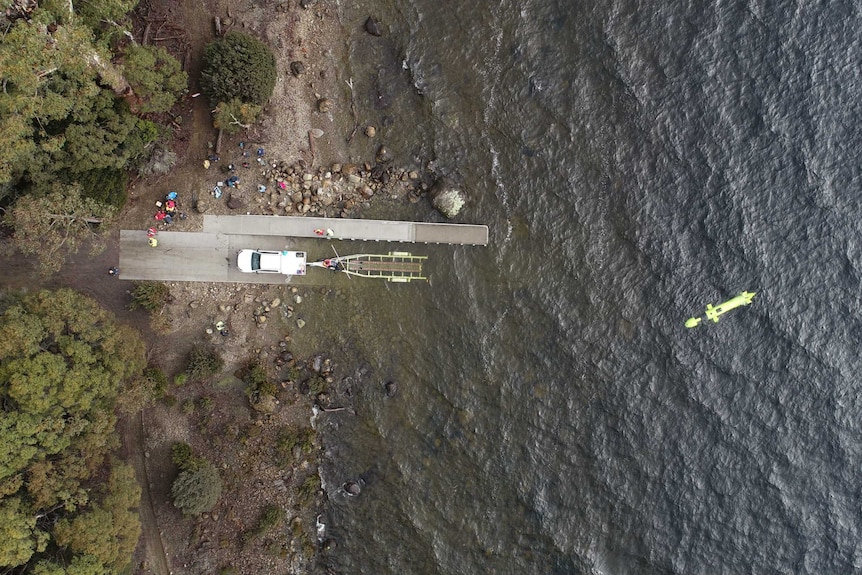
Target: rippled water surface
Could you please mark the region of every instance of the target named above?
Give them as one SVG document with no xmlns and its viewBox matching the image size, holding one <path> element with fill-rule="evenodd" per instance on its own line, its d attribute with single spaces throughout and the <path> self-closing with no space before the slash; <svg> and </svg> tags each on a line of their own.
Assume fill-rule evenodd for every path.
<svg viewBox="0 0 862 575">
<path fill-rule="evenodd" d="M 645 2 L 622 1 L 362 0 L 340 5 L 342 20 L 353 31 L 350 64 L 365 117 L 391 127 L 383 136 L 404 164 L 435 158 L 437 169 L 462 181 L 471 201 L 459 221 L 490 225 L 490 247 L 415 246 L 428 256 L 429 285 L 351 287 L 351 297 L 331 310 L 345 349 L 368 361 L 352 378 L 357 415 L 325 418 L 331 485 L 361 478 L 365 486 L 359 498 L 330 490 L 329 533 L 339 544 L 328 560 L 343 573 L 395 574 L 552 573 L 848 573 L 862 570 L 860 487 L 860 245 L 860 12 L 854 2 Z M 685 319 L 744 290 L 758 292 L 753 304 L 694 330 L 684 329 Z M 381 39 L 367 36 L 360 27 L 368 14 L 379 16 L 387 31 Z M 417 204 L 403 216 L 431 221 L 440 216 Z M 397 381 L 398 396 L 386 399 L 382 383 Z"/>
</svg>

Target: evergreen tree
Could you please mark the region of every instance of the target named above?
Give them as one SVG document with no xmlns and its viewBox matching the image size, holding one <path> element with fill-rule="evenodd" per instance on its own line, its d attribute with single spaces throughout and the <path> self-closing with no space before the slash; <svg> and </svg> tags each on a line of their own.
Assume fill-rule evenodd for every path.
<svg viewBox="0 0 862 575">
<path fill-rule="evenodd" d="M 204 51 L 204 60 L 201 78 L 201 85 L 213 108 L 222 102 L 230 102 L 235 99 L 252 104 L 263 105 L 271 97 L 276 81 L 276 61 L 274 55 L 266 45 L 250 35 L 239 32 L 230 32 L 222 38 L 207 45 Z"/>
<path fill-rule="evenodd" d="M 140 113 L 163 112 L 170 110 L 177 98 L 187 86 L 188 80 L 187 74 L 182 70 L 179 61 L 168 53 L 164 48 L 147 46 L 131 45 L 126 50 L 123 63 L 126 76 L 132 86 L 139 101 L 136 107 Z"/>
<path fill-rule="evenodd" d="M 181 471 L 172 484 L 172 493 L 174 505 L 187 515 L 195 515 L 212 510 L 221 495 L 222 487 L 222 481 L 216 469 L 210 462 L 201 459 L 195 461 L 195 464 Z"/>
</svg>

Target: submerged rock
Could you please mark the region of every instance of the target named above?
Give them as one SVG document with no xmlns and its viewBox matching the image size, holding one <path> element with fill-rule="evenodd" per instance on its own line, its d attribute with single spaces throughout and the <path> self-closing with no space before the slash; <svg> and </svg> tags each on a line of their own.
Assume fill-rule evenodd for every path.
<svg viewBox="0 0 862 575">
<path fill-rule="evenodd" d="M 367 33 L 374 36 L 379 37 L 382 35 L 382 27 L 380 21 L 370 15 L 365 22 L 364 27 Z"/>
<path fill-rule="evenodd" d="M 397 393 L 397 384 L 393 381 L 387 381 L 384 385 L 384 389 L 386 396 L 390 398 L 394 397 Z"/>
</svg>

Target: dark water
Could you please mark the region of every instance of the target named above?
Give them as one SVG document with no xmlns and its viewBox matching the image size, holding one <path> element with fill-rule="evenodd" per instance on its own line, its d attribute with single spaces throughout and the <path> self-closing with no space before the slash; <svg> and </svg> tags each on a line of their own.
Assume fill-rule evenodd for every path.
<svg viewBox="0 0 862 575">
<path fill-rule="evenodd" d="M 862 20 L 857 2 L 705 2 L 422 0 L 361 0 L 340 6 L 343 21 L 352 29 L 350 70 L 363 97 L 361 116 L 389 127 L 383 135 L 403 164 L 435 157 L 438 171 L 459 176 L 472 200 L 459 221 L 490 225 L 489 248 L 427 247 L 431 285 L 356 289 L 342 316 L 343 342 L 369 363 L 354 378 L 355 417 L 327 414 L 323 422 L 331 457 L 329 533 L 340 545 L 327 559 L 341 572 L 379 574 L 568 573 L 849 573 L 862 571 L 860 348 L 860 196 Z M 685 319 L 744 290 L 759 292 L 752 305 L 696 330 L 684 329 Z M 378 40 L 360 30 L 366 15 L 377 14 L 388 32 Z M 335 488 L 343 481 L 360 478 L 366 483 L 360 497 L 349 498 Z M 400 385 L 397 397 L 385 398 L 381 384 L 390 378 Z M 413 205 L 409 217 L 434 220 L 431 210 Z"/>
</svg>

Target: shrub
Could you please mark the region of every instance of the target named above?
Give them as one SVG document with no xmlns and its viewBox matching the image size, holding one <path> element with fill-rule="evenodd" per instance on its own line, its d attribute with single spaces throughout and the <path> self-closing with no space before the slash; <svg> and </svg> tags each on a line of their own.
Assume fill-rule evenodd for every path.
<svg viewBox="0 0 862 575">
<path fill-rule="evenodd" d="M 198 464 L 200 460 L 196 458 L 190 445 L 184 442 L 177 442 L 172 445 L 171 450 L 171 458 L 175 465 L 181 470 L 187 470 L 192 469 Z"/>
<path fill-rule="evenodd" d="M 188 373 L 182 372 L 184 373 L 177 374 L 174 378 L 174 386 L 180 387 L 186 384 L 188 380 Z"/>
<path fill-rule="evenodd" d="M 195 404 L 194 400 L 190 399 L 186 399 L 182 404 L 181 408 L 184 414 L 188 415 L 192 415 L 195 410 Z"/>
<path fill-rule="evenodd" d="M 117 406 L 123 413 L 134 414 L 151 404 L 155 400 L 163 397 L 167 387 L 167 379 L 160 369 L 153 367 L 148 367 L 143 371 L 142 375 L 131 380 L 117 397 Z"/>
<path fill-rule="evenodd" d="M 205 379 L 219 373 L 223 367 L 223 360 L 218 352 L 213 349 L 199 346 L 194 346 L 190 352 L 186 371 L 192 379 Z"/>
<path fill-rule="evenodd" d="M 279 454 L 282 459 L 291 457 L 295 447 L 299 446 L 302 452 L 309 455 L 313 450 L 314 445 L 315 433 L 313 429 L 309 427 L 301 428 L 285 427 L 280 432 L 276 441 L 276 447 Z"/>
<path fill-rule="evenodd" d="M 298 494 L 300 501 L 304 504 L 309 504 L 313 501 L 321 487 L 321 482 L 320 478 L 316 473 L 308 476 L 301 486 L 298 489 Z"/>
<path fill-rule="evenodd" d="M 157 143 L 148 147 L 136 163 L 138 172 L 141 176 L 149 176 L 165 174 L 169 172 L 176 164 L 178 159 L 177 154 L 167 148 L 165 144 L 161 143 Z"/>
<path fill-rule="evenodd" d="M 319 375 L 315 375 L 306 381 L 303 386 L 309 394 L 316 395 L 325 392 L 328 386 L 327 385 L 325 378 Z"/>
<path fill-rule="evenodd" d="M 181 471 L 173 483 L 171 491 L 174 505 L 186 515 L 195 515 L 212 510 L 220 498 L 222 489 L 222 482 L 215 467 L 207 461 L 201 460 L 199 464 L 193 468 Z"/>
<path fill-rule="evenodd" d="M 169 287 L 165 284 L 161 282 L 137 282 L 132 292 L 132 301 L 129 308 L 133 310 L 142 308 L 152 313 L 160 312 L 164 306 L 171 301 L 171 297 Z"/>
<path fill-rule="evenodd" d="M 253 360 L 247 364 L 245 368 L 240 372 L 240 376 L 247 385 L 245 392 L 247 396 L 253 404 L 257 402 L 264 396 L 275 396 L 277 393 L 277 388 L 274 383 L 269 381 L 265 368 L 259 363 Z"/>
<path fill-rule="evenodd" d="M 230 32 L 222 38 L 207 45 L 204 50 L 203 66 L 201 76 L 201 87 L 214 109 L 220 102 L 230 102 L 235 99 L 245 102 L 262 105 L 268 100 L 272 93 L 276 82 L 276 60 L 270 49 L 263 43 L 250 35 L 239 32 Z"/>
</svg>

